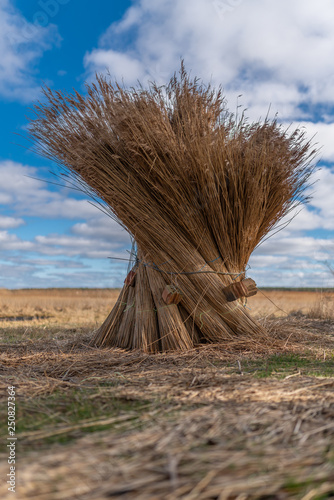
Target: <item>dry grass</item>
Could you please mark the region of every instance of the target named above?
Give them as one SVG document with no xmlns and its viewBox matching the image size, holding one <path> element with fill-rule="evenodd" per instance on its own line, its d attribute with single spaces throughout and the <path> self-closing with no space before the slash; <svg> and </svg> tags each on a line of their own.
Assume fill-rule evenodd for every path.
<svg viewBox="0 0 334 500">
<path fill-rule="evenodd" d="M 179 354 L 144 354 L 138 351 L 127 352 L 121 349 L 99 349 L 90 347 L 91 327 L 82 320 L 81 311 L 86 304 L 95 302 L 108 308 L 115 297 L 114 291 L 48 291 L 44 294 L 47 311 L 56 311 L 58 323 L 46 326 L 41 318 L 28 328 L 20 323 L 1 324 L 1 404 L 6 402 L 6 386 L 13 383 L 16 387 L 19 491 L 19 500 L 58 500 L 122 498 L 126 500 L 245 499 L 328 499 L 334 496 L 334 369 L 333 365 L 334 321 L 294 315 L 283 318 L 266 318 L 266 325 L 273 340 L 280 339 L 280 345 L 273 343 L 254 352 L 236 345 L 228 350 L 219 345 L 208 345 Z M 1 293 L 1 303 L 11 303 L 13 315 L 18 314 L 8 297 L 19 296 L 18 311 L 25 313 L 24 304 L 32 309 L 40 303 L 38 291 Z M 291 304 L 291 293 L 278 292 L 277 301 L 298 311 L 301 307 L 300 292 L 295 292 L 295 304 Z M 66 312 L 56 310 L 53 303 L 60 303 L 68 293 L 77 298 L 70 303 Z M 1 499 L 11 498 L 3 481 L 0 486 Z M 1 453 L 1 472 L 7 474 L 6 453 Z M 311 311 L 319 299 L 308 291 Z M 6 436 L 4 404 L 0 415 L 2 428 Z M 71 307 L 75 327 L 68 329 L 68 319 Z M 91 326 L 95 317 L 91 311 Z M 264 311 L 262 303 L 257 311 Z M 274 291 L 268 294 L 274 300 Z"/>
<path fill-rule="evenodd" d="M 300 291 L 288 290 L 284 291 L 268 290 L 260 290 L 257 295 L 248 299 L 248 306 L 256 317 L 286 317 L 287 315 L 312 317 L 316 319 L 334 319 L 334 291 Z"/>
<path fill-rule="evenodd" d="M 64 327 L 71 328 L 84 325 L 90 328 L 97 328 L 115 302 L 119 294 L 119 290 L 99 289 L 50 289 L 12 290 L 0 289 L 0 327 L 12 327 L 16 325 L 29 328 L 32 326 L 56 326 L 60 324 Z"/>
</svg>

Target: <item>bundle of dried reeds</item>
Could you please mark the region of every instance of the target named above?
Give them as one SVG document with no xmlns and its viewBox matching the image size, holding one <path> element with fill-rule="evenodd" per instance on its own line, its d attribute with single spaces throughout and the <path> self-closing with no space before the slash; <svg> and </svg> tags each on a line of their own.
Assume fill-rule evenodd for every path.
<svg viewBox="0 0 334 500">
<path fill-rule="evenodd" d="M 221 89 L 216 90 L 191 79 L 182 65 L 179 77 L 175 75 L 166 87 L 157 87 L 153 82 L 147 90 L 142 88 L 126 90 L 98 76 L 95 84 L 87 85 L 87 96 L 44 90 L 46 102 L 36 104 L 30 124 L 30 133 L 36 142 L 39 153 L 57 162 L 78 181 L 83 189 L 98 197 L 136 241 L 138 250 L 135 264 L 128 276 L 115 307 L 96 334 L 94 340 L 95 345 L 111 345 L 126 348 L 140 348 L 148 352 L 188 349 L 199 342 L 224 342 L 244 335 L 256 342 L 265 342 L 267 333 L 248 313 L 239 299 L 257 292 L 253 280 L 244 280 L 247 263 L 253 250 L 276 224 L 298 204 L 307 201 L 306 192 L 315 152 L 299 130 L 289 133 L 273 120 L 248 124 L 244 117 L 237 119 L 227 111 Z"/>
</svg>

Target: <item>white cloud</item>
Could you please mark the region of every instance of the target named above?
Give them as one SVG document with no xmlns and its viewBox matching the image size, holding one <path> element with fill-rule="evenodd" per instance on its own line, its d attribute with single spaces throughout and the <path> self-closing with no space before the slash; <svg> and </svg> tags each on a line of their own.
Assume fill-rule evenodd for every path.
<svg viewBox="0 0 334 500">
<path fill-rule="evenodd" d="M 32 250 L 34 246 L 32 242 L 28 241 L 25 241 L 19 238 L 14 234 L 11 234 L 6 231 L 0 231 L 0 247 L 2 252 L 3 252 L 7 250 L 13 251 L 22 250 Z"/>
<path fill-rule="evenodd" d="M 327 253 L 327 255 L 334 251 L 334 238 L 325 239 L 308 236 L 295 236 L 285 237 L 282 232 L 282 237 L 280 234 L 276 235 L 264 242 L 255 250 L 254 255 L 269 255 L 273 256 L 278 255 L 284 255 L 289 256 L 290 259 L 295 259 L 300 257 L 304 258 L 308 258 L 316 260 L 323 260 L 323 256 Z"/>
<path fill-rule="evenodd" d="M 86 264 L 82 263 L 81 261 L 72 259 L 73 260 L 61 258 L 59 259 L 37 258 L 30 258 L 14 256 L 8 256 L 6 259 L 6 263 L 10 263 L 16 266 L 20 266 L 24 265 L 28 267 L 35 268 L 44 268 L 71 269 L 86 269 L 90 267 Z"/>
<path fill-rule="evenodd" d="M 300 121 L 296 122 L 293 122 L 293 128 L 299 128 L 306 133 L 306 137 L 313 140 L 312 141 L 316 146 L 319 150 L 319 156 L 325 161 L 334 162 L 334 123 L 313 122 L 309 121 Z M 333 94 L 333 100 L 334 98 L 334 92 Z"/>
<path fill-rule="evenodd" d="M 319 214 L 304 206 L 305 207 L 298 207 L 295 211 L 284 218 L 283 220 L 278 224 L 284 228 L 282 234 L 284 235 L 299 234 L 305 231 L 309 231 L 322 228 L 326 223 L 327 219 L 323 217 Z M 289 222 L 288 225 L 285 226 L 285 222 Z M 334 221 L 333 224 L 334 227 Z"/>
<path fill-rule="evenodd" d="M 138 77 L 142 80 L 154 78 L 159 82 L 163 81 L 179 67 L 181 57 L 185 57 L 186 66 L 195 74 L 207 81 L 212 77 L 213 84 L 222 83 L 233 106 L 237 94 L 243 93 L 242 103 L 249 108 L 252 116 L 265 115 L 271 102 L 273 112 L 279 111 L 279 116 L 288 119 L 304 116 L 298 107 L 302 101 L 310 103 L 334 102 L 334 60 L 332 56 L 334 44 L 334 29 L 332 21 L 334 14 L 334 4 L 329 0 L 310 1 L 270 0 L 237 1 L 221 0 L 180 0 L 176 2 L 172 0 L 140 0 L 128 10 L 120 21 L 112 24 L 100 40 L 99 46 L 86 54 L 84 62 L 88 72 L 101 71 L 105 65 L 109 65 L 111 74 L 120 80 L 123 76 L 126 84 L 135 84 Z M 128 43 L 130 33 L 133 42 Z"/>
<path fill-rule="evenodd" d="M 108 69 L 112 75 L 116 71 L 121 74 L 125 81 L 135 81 L 144 77 L 145 77 L 145 73 L 140 62 L 128 55 L 124 54 L 120 54 L 112 50 L 108 50 L 108 51 L 96 49 L 85 56 L 84 64 L 87 66 L 93 64 L 97 72 L 104 72 Z"/>
<path fill-rule="evenodd" d="M 324 239 L 302 236 L 297 237 L 292 235 L 289 237 L 277 235 L 262 244 L 253 254 L 249 262 L 250 268 L 247 274 L 254 279 L 260 288 L 264 286 L 273 287 L 334 287 L 334 279 L 327 267 L 326 262 L 332 262 L 334 257 L 334 238 Z"/>
<path fill-rule="evenodd" d="M 249 275 L 251 277 L 255 280 L 260 291 L 262 287 L 279 287 L 304 288 L 308 287 L 325 288 L 333 287 L 333 278 L 323 265 L 322 269 L 317 270 L 313 267 L 302 270 L 297 265 L 289 271 L 283 271 L 278 267 L 264 270 L 252 269 Z"/>
<path fill-rule="evenodd" d="M 121 255 L 125 257 L 123 250 L 125 245 L 117 239 L 110 238 L 109 240 L 104 240 L 100 238 L 87 238 L 62 234 L 51 234 L 47 235 L 37 235 L 34 239 L 34 250 L 43 255 L 64 256 L 71 257 L 78 256 L 93 259 L 107 259 L 108 257 Z"/>
<path fill-rule="evenodd" d="M 50 233 L 45 235 L 31 235 L 29 240 L 20 239 L 18 236 L 7 231 L 0 231 L 0 239 L 1 257 L 4 258 L 6 251 L 11 251 L 10 258 L 13 258 L 13 252 L 27 251 L 35 253 L 39 255 L 67 257 L 76 257 L 94 259 L 107 259 L 113 256 L 127 258 L 128 256 L 124 249 L 129 247 L 130 243 L 130 239 L 127 233 L 119 226 L 114 222 L 106 218 L 106 222 L 98 221 L 99 228 L 105 227 L 105 231 L 98 230 L 97 234 L 94 234 L 94 227 L 97 222 L 97 219 L 83 223 L 85 236 L 82 234 L 66 234 Z M 110 223 L 111 230 L 108 234 L 108 223 Z"/>
<path fill-rule="evenodd" d="M 11 201 L 11 196 L 9 194 L 2 192 L 0 192 L 0 205 L 5 205 L 10 203 Z"/>
<path fill-rule="evenodd" d="M 5 231 L 0 231 L 0 285 L 8 288 L 64 286 L 79 287 L 110 287 L 121 286 L 126 274 L 127 262 L 106 259 L 111 255 L 126 258 L 126 254 L 123 247 L 117 242 L 94 239 L 88 239 L 61 234 L 38 235 L 29 242 Z"/>
<path fill-rule="evenodd" d="M 94 217 L 98 212 L 97 208 L 93 206 L 85 199 L 78 199 L 71 197 L 71 191 L 67 189 L 60 191 L 49 191 L 47 182 L 35 178 L 40 177 L 36 168 L 24 165 L 8 160 L 0 162 L 0 196 L 6 203 L 11 205 L 11 209 L 22 216 L 35 216 L 47 218 L 84 219 L 88 217 Z"/>
<path fill-rule="evenodd" d="M 16 228 L 24 224 L 25 223 L 23 219 L 10 217 L 0 215 L 0 229 L 5 229 Z"/>
<path fill-rule="evenodd" d="M 60 261 L 54 259 L 48 263 L 44 257 L 53 256 L 62 260 L 82 258 L 95 260 L 103 259 L 106 267 L 112 264 L 114 269 L 118 269 L 119 265 L 118 261 L 108 261 L 108 257 L 114 256 L 128 258 L 124 250 L 130 246 L 130 239 L 128 233 L 116 222 L 93 206 L 85 199 L 71 198 L 71 191 L 65 189 L 57 190 L 50 190 L 48 184 L 35 178 L 40 176 L 36 168 L 9 161 L 2 161 L 0 165 L 0 176 L 1 180 L 0 195 L 9 205 L 1 208 L 7 211 L 6 215 L 0 215 L 0 229 L 14 229 L 25 223 L 29 232 L 29 239 L 23 239 L 8 231 L 0 231 L 0 244 L 1 252 L 0 256 L 4 261 L 15 262 L 17 266 L 30 270 L 27 276 L 42 265 L 60 269 L 67 267 L 79 267 L 55 263 Z M 46 234 L 36 233 L 26 217 L 33 217 L 49 219 L 50 223 Z M 65 233 L 56 233 L 58 226 L 52 219 L 66 219 L 79 220 Z M 15 269 L 11 265 L 5 272 L 9 273 Z M 20 217 L 12 216 L 12 214 L 23 216 L 25 220 Z M 59 283 L 52 278 L 54 283 Z"/>
<path fill-rule="evenodd" d="M 334 169 L 323 167 L 315 171 L 310 180 L 311 185 L 308 191 L 311 195 L 311 200 L 309 205 L 299 207 L 283 219 L 279 224 L 284 226 L 289 221 L 290 221 L 281 234 L 285 236 L 290 235 L 299 235 L 305 231 L 310 231 L 320 229 L 334 231 L 334 204 L 333 200 L 334 186 Z"/>
<path fill-rule="evenodd" d="M 58 268 L 56 272 L 49 269 L 43 269 L 29 265 L 21 264 L 15 266 L 0 262 L 0 286 L 5 286 L 8 288 L 26 288 L 30 287 L 41 288 L 49 288 L 51 283 L 55 287 L 114 287 L 120 284 L 124 272 L 116 271 L 108 273 L 91 268 L 85 271 L 73 269 Z"/>
<path fill-rule="evenodd" d="M 320 215 L 323 221 L 321 225 L 324 229 L 334 230 L 334 201 L 333 197 L 334 189 L 334 169 L 330 170 L 329 168 L 323 168 L 314 176 L 319 179 L 313 188 L 313 193 L 312 206 L 319 210 Z"/>
<path fill-rule="evenodd" d="M 93 239 L 101 241 L 117 241 L 121 245 L 129 245 L 130 239 L 129 234 L 116 222 L 110 218 L 106 217 L 102 215 L 102 216 L 89 219 L 89 221 L 82 223 L 77 223 L 73 225 L 71 229 L 71 233 L 76 236 Z"/>
<path fill-rule="evenodd" d="M 42 56 L 45 51 L 51 49 L 53 45 L 59 44 L 60 38 L 56 26 L 48 23 L 43 27 L 44 22 L 49 19 L 45 12 L 43 18 L 38 18 L 38 14 L 43 16 L 43 11 L 37 10 L 34 17 L 33 22 L 28 22 L 18 10 L 13 7 L 11 0 L 0 0 L 0 51 L 1 55 L 0 74 L 0 94 L 7 98 L 26 102 L 35 98 L 38 94 L 40 85 L 36 80 L 36 71 L 35 67 L 36 63 Z"/>
<path fill-rule="evenodd" d="M 273 266 L 286 264 L 288 261 L 288 257 L 286 256 L 263 255 L 258 255 L 254 254 L 251 258 L 250 264 L 251 268 L 267 268 Z"/>
</svg>

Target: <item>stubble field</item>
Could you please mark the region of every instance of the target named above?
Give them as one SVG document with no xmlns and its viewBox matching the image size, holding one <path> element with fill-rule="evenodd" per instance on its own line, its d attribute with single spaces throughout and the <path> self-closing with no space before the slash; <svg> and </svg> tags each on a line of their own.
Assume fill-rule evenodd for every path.
<svg viewBox="0 0 334 500">
<path fill-rule="evenodd" d="M 247 303 L 251 313 L 265 323 L 271 334 L 271 345 L 257 347 L 251 352 L 236 346 L 204 346 L 185 353 L 149 355 L 115 349 L 95 349 L 88 344 L 94 330 L 103 321 L 117 298 L 118 290 L 0 290 L 1 398 L 1 426 L 2 444 L 7 442 L 7 386 L 16 386 L 16 498 L 41 500 L 76 499 L 220 499 L 317 499 L 334 498 L 334 293 L 305 291 L 262 291 Z M 9 472 L 6 444 L 1 455 L 2 478 Z M 13 498 L 4 479 L 0 485 L 0 498 Z"/>
</svg>

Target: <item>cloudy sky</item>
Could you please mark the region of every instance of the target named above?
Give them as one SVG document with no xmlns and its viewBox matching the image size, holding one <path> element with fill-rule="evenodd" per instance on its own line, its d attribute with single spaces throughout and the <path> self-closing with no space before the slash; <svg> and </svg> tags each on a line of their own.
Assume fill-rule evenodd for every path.
<svg viewBox="0 0 334 500">
<path fill-rule="evenodd" d="M 334 5 L 331 0 L 162 0 L 12 0 L 0 0 L 0 128 L 0 287 L 14 288 L 31 287 L 111 287 L 121 285 L 126 271 L 125 262 L 107 259 L 111 256 L 126 257 L 130 245 L 127 233 L 77 192 L 51 183 L 58 179 L 49 173 L 56 170 L 53 164 L 33 154 L 24 138 L 30 105 L 39 98 L 41 85 L 45 83 L 55 89 L 84 91 L 84 82 L 93 80 L 95 72 L 109 71 L 112 76 L 128 85 L 154 80 L 164 84 L 180 65 L 180 59 L 184 58 L 187 69 L 207 82 L 223 85 L 231 111 L 239 105 L 246 108 L 248 117 L 255 120 L 265 117 L 270 105 L 270 116 L 277 114 L 280 122 L 306 128 L 308 135 L 322 147 L 319 158 L 319 170 L 314 177 L 312 202 L 299 213 L 288 227 L 262 244 L 252 256 L 249 274 L 261 286 L 333 286 L 333 276 L 327 271 L 326 262 L 334 262 Z"/>
</svg>

